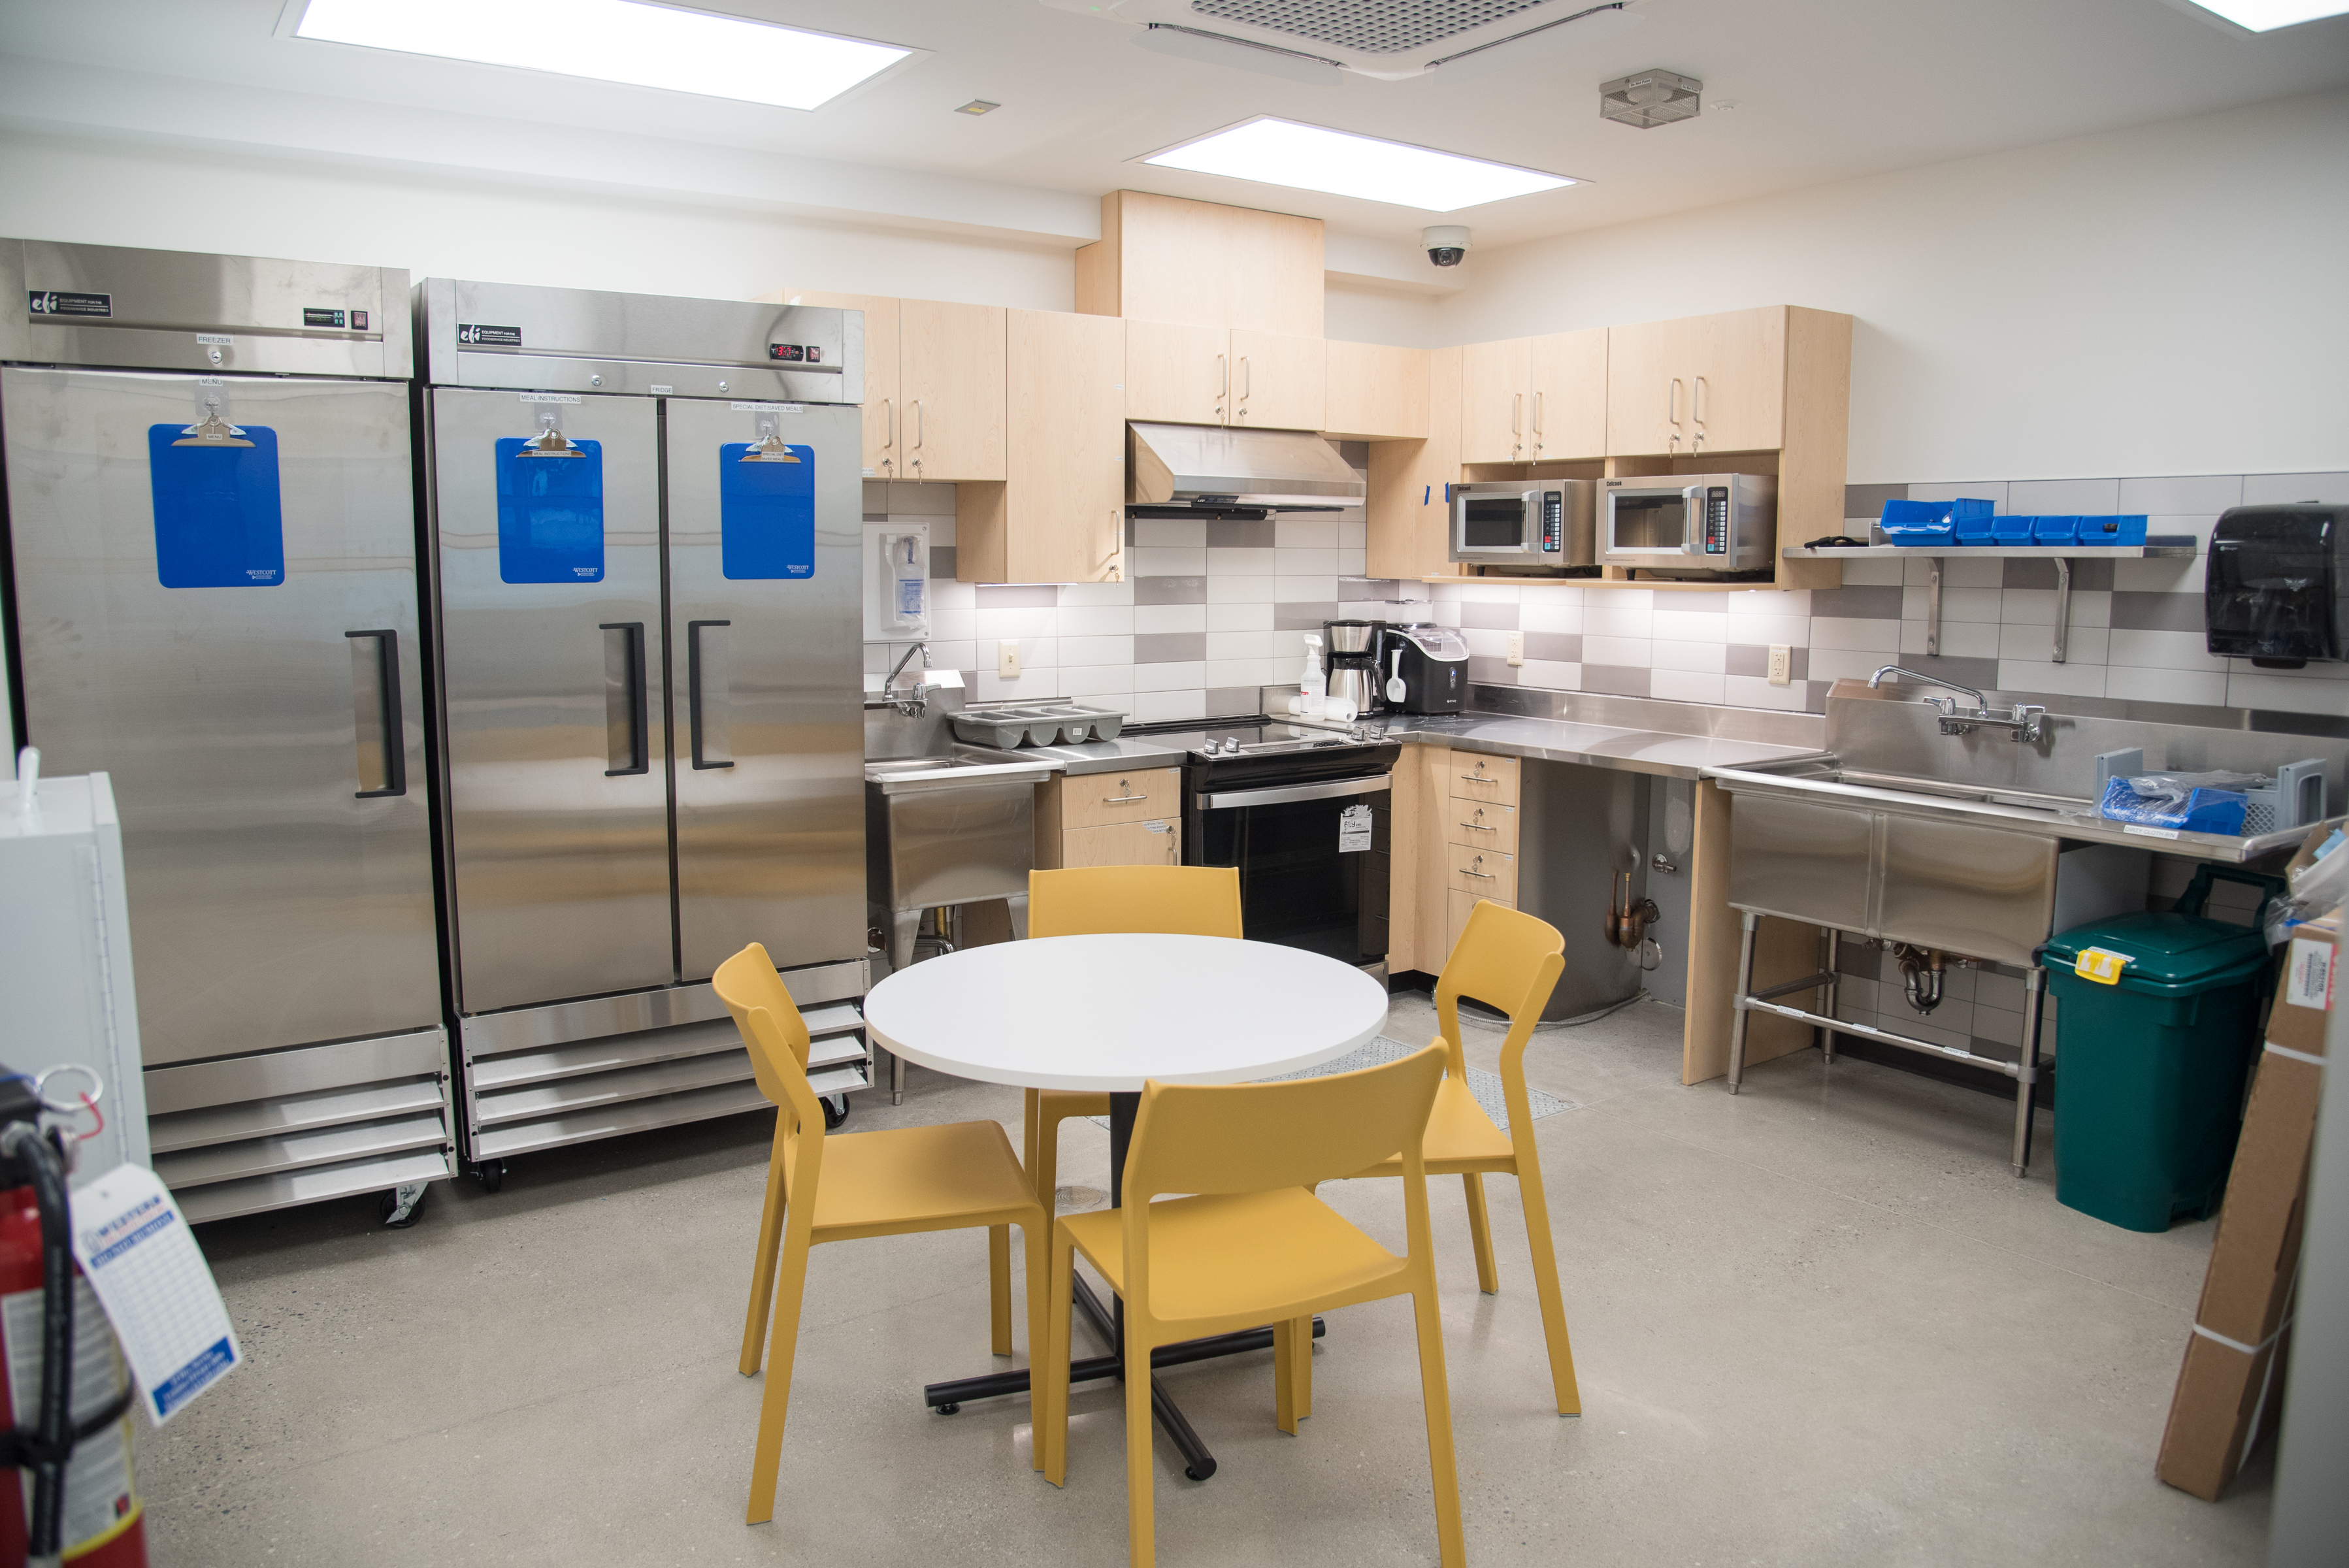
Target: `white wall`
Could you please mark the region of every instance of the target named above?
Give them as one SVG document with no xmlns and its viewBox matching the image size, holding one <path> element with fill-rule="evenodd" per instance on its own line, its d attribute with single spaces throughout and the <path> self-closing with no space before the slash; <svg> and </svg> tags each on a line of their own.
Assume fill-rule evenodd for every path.
<svg viewBox="0 0 2349 1568">
<path fill-rule="evenodd" d="M 2338 91 L 1867 179 L 1470 255 L 1468 290 L 1438 307 L 1439 342 L 1458 343 L 1787 302 L 1856 315 L 1849 477 L 1859 483 L 2349 469 L 2342 373 L 2349 344 L 2349 92 Z"/>
</svg>

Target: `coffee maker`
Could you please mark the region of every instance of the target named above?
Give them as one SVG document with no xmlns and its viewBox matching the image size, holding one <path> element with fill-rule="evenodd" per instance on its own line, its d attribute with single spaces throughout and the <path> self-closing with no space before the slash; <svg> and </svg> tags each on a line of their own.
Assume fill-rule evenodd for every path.
<svg viewBox="0 0 2349 1568">
<path fill-rule="evenodd" d="M 1356 619 L 1324 622 L 1324 638 L 1327 698 L 1332 703 L 1349 702 L 1357 716 L 1371 713 L 1377 705 L 1380 681 L 1376 664 L 1383 623 Z"/>
</svg>

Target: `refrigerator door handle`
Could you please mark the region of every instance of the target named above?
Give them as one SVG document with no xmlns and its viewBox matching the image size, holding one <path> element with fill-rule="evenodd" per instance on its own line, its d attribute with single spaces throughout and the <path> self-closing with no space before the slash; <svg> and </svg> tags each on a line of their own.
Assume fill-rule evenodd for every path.
<svg viewBox="0 0 2349 1568">
<path fill-rule="evenodd" d="M 649 772 L 647 689 L 644 622 L 600 624 L 605 637 L 605 685 L 606 704 L 607 777 L 640 775 Z"/>
<path fill-rule="evenodd" d="M 727 710 L 730 694 L 722 642 L 714 642 L 705 654 L 703 629 L 731 626 L 729 620 L 696 620 L 688 624 L 688 711 L 691 767 L 696 770 L 733 768 Z"/>
<path fill-rule="evenodd" d="M 405 795 L 405 738 L 401 703 L 397 629 L 369 629 L 346 632 L 352 652 L 358 789 L 354 798 L 364 799 Z M 371 655 L 357 645 L 369 638 L 376 644 Z"/>
</svg>

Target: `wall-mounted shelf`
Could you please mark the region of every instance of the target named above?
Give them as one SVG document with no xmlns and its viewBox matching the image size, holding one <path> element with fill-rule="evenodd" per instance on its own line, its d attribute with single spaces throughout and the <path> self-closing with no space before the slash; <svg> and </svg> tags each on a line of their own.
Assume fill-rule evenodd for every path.
<svg viewBox="0 0 2349 1568">
<path fill-rule="evenodd" d="M 2192 557 L 2199 548 L 2191 536 L 2150 536 L 2144 545 L 1947 546 L 1785 547 L 1785 558 L 1853 560 L 1922 557 L 1930 562 L 1928 582 L 1926 655 L 1940 656 L 1943 560 L 1950 557 L 1982 559 L 2046 559 L 2055 562 L 2056 575 L 2052 663 L 2066 663 L 2071 568 L 2074 560 Z"/>
</svg>

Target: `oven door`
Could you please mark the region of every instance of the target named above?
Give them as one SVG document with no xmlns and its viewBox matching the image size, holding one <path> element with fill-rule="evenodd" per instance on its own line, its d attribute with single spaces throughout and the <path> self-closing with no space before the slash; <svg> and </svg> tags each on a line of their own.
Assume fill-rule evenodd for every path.
<svg viewBox="0 0 2349 1568">
<path fill-rule="evenodd" d="M 1477 486 L 1460 486 L 1453 490 L 1450 559 L 1455 562 L 1506 563 L 1537 556 L 1541 543 L 1542 491 L 1505 490 Z"/>
<path fill-rule="evenodd" d="M 1240 871 L 1245 935 L 1249 939 L 1301 948 L 1360 966 L 1383 965 L 1388 946 L 1391 860 L 1390 777 L 1377 776 L 1191 792 L 1184 856 L 1187 864 L 1236 867 Z"/>
<path fill-rule="evenodd" d="M 1609 490 L 1605 494 L 1604 555 L 1609 561 L 1639 561 L 1702 554 L 1704 546 L 1705 490 L 1704 486 Z"/>
</svg>

